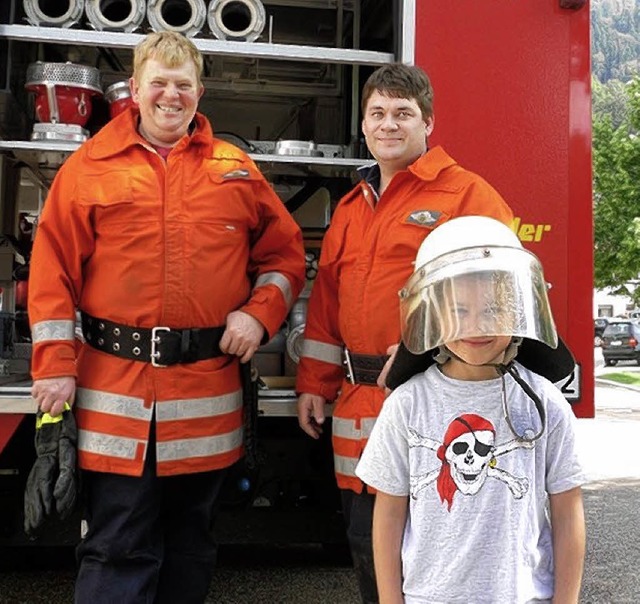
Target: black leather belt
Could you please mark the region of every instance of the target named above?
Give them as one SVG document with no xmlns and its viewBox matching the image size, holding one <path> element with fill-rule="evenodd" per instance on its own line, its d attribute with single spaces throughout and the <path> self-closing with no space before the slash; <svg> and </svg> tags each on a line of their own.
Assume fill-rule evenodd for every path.
<svg viewBox="0 0 640 604">
<path fill-rule="evenodd" d="M 224 355 L 218 346 L 225 327 L 175 329 L 161 326 L 152 328 L 137 328 L 91 316 L 82 312 L 82 330 L 87 343 L 98 350 L 123 358 L 145 362 L 150 362 L 153 366 L 162 367 L 182 363 L 191 363 Z"/>
<path fill-rule="evenodd" d="M 385 364 L 389 357 L 386 355 L 375 355 L 355 354 L 346 349 L 344 351 L 347 372 L 346 379 L 352 384 L 377 385 L 377 379 Z"/>
</svg>

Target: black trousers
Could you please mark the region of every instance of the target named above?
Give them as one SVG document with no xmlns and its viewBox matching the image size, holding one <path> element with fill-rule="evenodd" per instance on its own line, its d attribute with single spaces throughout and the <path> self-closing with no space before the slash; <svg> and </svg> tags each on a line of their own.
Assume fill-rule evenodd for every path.
<svg viewBox="0 0 640 604">
<path fill-rule="evenodd" d="M 341 490 L 342 505 L 347 529 L 347 537 L 363 604 L 377 604 L 379 600 L 376 582 L 373 557 L 372 535 L 373 508 L 376 497 L 364 491 L 359 494 L 349 490 Z"/>
<path fill-rule="evenodd" d="M 83 472 L 83 490 L 86 495 L 88 532 L 76 550 L 79 569 L 75 590 L 75 604 L 203 604 L 208 592 L 216 559 L 217 549 L 212 530 L 217 510 L 217 502 L 225 474 L 223 470 L 160 478 L 155 475 L 155 444 L 151 441 L 142 477 L 134 477 L 94 472 Z"/>
</svg>

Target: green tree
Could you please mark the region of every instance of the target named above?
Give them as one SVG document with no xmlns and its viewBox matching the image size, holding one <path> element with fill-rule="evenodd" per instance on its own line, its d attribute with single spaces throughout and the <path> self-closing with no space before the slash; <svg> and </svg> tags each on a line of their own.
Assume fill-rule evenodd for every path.
<svg viewBox="0 0 640 604">
<path fill-rule="evenodd" d="M 619 80 L 612 79 L 603 84 L 598 80 L 596 76 L 592 76 L 592 110 L 594 119 L 609 116 L 613 125 L 614 129 L 628 122 L 629 117 L 628 98 L 628 86 Z"/>
<path fill-rule="evenodd" d="M 595 286 L 599 288 L 610 287 L 617 293 L 625 294 L 634 298 L 636 303 L 640 305 L 640 287 L 629 289 L 629 284 L 637 284 L 640 274 L 640 136 L 640 77 L 636 76 L 627 87 L 628 113 L 622 123 L 616 127 L 608 114 L 594 114 L 593 131 L 595 254 Z"/>
<path fill-rule="evenodd" d="M 592 51 L 592 71 L 602 83 L 614 78 L 624 81 L 630 80 L 638 72 L 640 64 L 640 2 L 633 0 L 591 0 Z"/>
</svg>

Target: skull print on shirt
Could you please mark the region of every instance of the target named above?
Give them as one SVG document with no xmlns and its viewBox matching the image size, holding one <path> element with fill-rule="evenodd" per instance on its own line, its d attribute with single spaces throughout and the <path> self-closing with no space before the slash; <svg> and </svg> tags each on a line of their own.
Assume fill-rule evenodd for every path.
<svg viewBox="0 0 640 604">
<path fill-rule="evenodd" d="M 515 499 L 521 499 L 529 489 L 529 480 L 525 477 L 519 478 L 497 467 L 497 458 L 518 448 L 534 448 L 532 442 L 513 439 L 501 445 L 495 445 L 495 428 L 491 422 L 476 414 L 463 414 L 451 421 L 446 431 L 443 442 L 440 443 L 409 428 L 409 447 L 425 447 L 435 451 L 441 463 L 440 468 L 421 475 L 410 477 L 411 497 L 416 498 L 421 490 L 434 482 L 442 502 L 446 502 L 450 511 L 455 493 L 459 491 L 465 495 L 476 495 L 480 490 L 488 478 L 498 479 L 506 485 Z"/>
</svg>

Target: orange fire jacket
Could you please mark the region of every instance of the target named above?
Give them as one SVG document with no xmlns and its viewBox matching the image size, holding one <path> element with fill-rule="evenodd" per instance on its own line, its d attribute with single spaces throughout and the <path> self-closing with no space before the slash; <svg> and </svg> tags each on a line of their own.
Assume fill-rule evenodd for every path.
<svg viewBox="0 0 640 604">
<path fill-rule="evenodd" d="M 352 385 L 346 381 L 342 357 L 343 347 L 356 354 L 385 355 L 388 347 L 400 341 L 399 304 L 398 293 L 412 272 L 418 248 L 430 231 L 447 220 L 462 215 L 486 215 L 510 225 L 513 218 L 511 210 L 497 192 L 483 179 L 459 166 L 441 147 L 434 147 L 403 172 L 397 173 L 376 203 L 377 194 L 366 181 L 362 181 L 339 202 L 323 241 L 319 269 L 310 297 L 302 355 L 298 368 L 296 387 L 297 392 L 321 395 L 329 401 L 336 401 L 333 411 L 332 434 L 336 475 L 339 487 L 361 493 L 364 484 L 355 476 L 355 468 L 381 408 L 384 398 L 384 391 L 376 386 Z"/>
<path fill-rule="evenodd" d="M 271 337 L 279 328 L 304 284 L 304 252 L 300 229 L 248 156 L 236 147 L 214 138 L 206 117 L 196 113 L 194 131 L 175 144 L 166 161 L 137 133 L 137 113 L 133 108 L 114 119 L 67 160 L 53 182 L 37 230 L 31 263 L 29 305 L 33 341 L 32 378 L 77 376 L 76 414 L 79 430 L 79 465 L 89 470 L 141 476 L 152 416 L 155 412 L 158 475 L 169 475 L 205 471 L 229 466 L 242 456 L 242 400 L 237 357 L 227 356 L 162 368 L 100 352 L 74 339 L 76 310 L 130 326 L 187 328 L 223 326 L 229 312 L 239 309 L 259 320 Z"/>
</svg>

